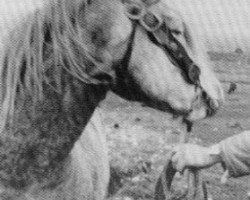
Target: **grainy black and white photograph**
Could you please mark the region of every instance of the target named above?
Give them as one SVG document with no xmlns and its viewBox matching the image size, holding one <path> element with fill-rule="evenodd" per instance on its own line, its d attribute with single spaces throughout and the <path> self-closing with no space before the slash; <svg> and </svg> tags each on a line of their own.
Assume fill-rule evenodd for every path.
<svg viewBox="0 0 250 200">
<path fill-rule="evenodd" d="M 250 200 L 250 6 L 250 0 L 0 0 L 0 200 Z"/>
</svg>

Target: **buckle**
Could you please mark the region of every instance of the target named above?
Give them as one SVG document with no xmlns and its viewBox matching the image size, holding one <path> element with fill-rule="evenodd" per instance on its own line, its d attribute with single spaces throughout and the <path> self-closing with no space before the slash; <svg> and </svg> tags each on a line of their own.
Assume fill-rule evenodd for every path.
<svg viewBox="0 0 250 200">
<path fill-rule="evenodd" d="M 153 4 L 158 3 L 159 0 L 142 0 L 142 3 L 133 2 L 129 2 L 125 3 L 125 12 L 129 19 L 134 20 L 138 20 L 140 23 L 147 31 L 152 32 L 157 31 L 155 30 L 159 29 L 163 22 L 163 19 L 149 11 L 145 6 L 149 6 Z"/>
<path fill-rule="evenodd" d="M 163 20 L 159 17 L 158 17 L 151 12 L 149 11 L 147 11 L 142 17 L 141 19 L 140 17 L 140 23 L 147 31 L 152 32 L 153 32 L 160 28 L 163 22 Z"/>
</svg>

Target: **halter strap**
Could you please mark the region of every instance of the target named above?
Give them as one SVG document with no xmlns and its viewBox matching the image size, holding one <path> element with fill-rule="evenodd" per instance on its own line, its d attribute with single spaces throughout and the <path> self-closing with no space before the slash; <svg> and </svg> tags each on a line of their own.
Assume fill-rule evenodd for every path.
<svg viewBox="0 0 250 200">
<path fill-rule="evenodd" d="M 151 41 L 158 46 L 163 49 L 166 54 L 172 58 L 171 60 L 175 66 L 176 65 L 182 70 L 187 82 L 201 88 L 200 83 L 199 77 L 201 73 L 199 67 L 195 64 L 186 51 L 181 43 L 175 38 L 171 32 L 167 27 L 164 21 L 159 17 L 150 12 L 148 9 L 151 5 L 159 2 L 159 0 L 140 0 L 135 2 L 126 3 L 125 8 L 126 13 L 128 17 L 132 22 L 134 24 L 139 24 L 147 33 Z M 133 38 L 130 42 L 129 47 L 122 62 L 122 63 L 126 69 L 130 59 L 133 43 Z M 134 37 L 132 32 L 131 37 L 132 38 Z"/>
<path fill-rule="evenodd" d="M 201 73 L 199 68 L 188 55 L 183 46 L 173 35 L 166 27 L 163 23 L 162 27 L 154 32 L 150 32 L 148 31 L 147 33 L 152 42 L 161 47 L 164 51 L 165 52 L 173 58 L 172 62 L 176 62 L 173 64 L 177 65 L 176 64 L 183 70 L 186 77 L 188 83 L 193 84 L 197 86 L 200 84 L 199 79 L 200 73 Z M 167 35 L 168 39 L 164 39 L 167 37 L 162 36 L 163 34 Z"/>
</svg>

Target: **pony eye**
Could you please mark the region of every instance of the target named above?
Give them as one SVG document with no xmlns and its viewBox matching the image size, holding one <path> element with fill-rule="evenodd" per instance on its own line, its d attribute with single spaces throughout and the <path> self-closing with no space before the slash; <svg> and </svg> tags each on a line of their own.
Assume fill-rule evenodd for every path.
<svg viewBox="0 0 250 200">
<path fill-rule="evenodd" d="M 177 36 L 181 35 L 183 33 L 179 30 L 171 30 L 172 33 Z"/>
<path fill-rule="evenodd" d="M 91 42 L 94 44 L 99 47 L 102 47 L 106 45 L 107 41 L 105 37 L 105 36 L 104 32 L 102 28 L 95 28 L 91 33 Z"/>
</svg>

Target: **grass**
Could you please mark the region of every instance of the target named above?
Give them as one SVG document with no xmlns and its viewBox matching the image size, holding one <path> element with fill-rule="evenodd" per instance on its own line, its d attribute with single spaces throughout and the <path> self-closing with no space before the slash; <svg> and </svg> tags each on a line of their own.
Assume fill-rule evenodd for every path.
<svg viewBox="0 0 250 200">
<path fill-rule="evenodd" d="M 174 121 L 170 115 L 145 107 L 138 103 L 133 103 L 125 101 L 111 93 L 101 107 L 106 116 L 104 120 L 108 133 L 107 137 L 110 151 L 111 164 L 116 169 L 113 177 L 117 181 L 113 185 L 113 191 L 118 190 L 117 194 L 110 199 L 153 199 L 154 188 L 157 179 L 165 163 L 167 154 L 171 145 L 178 142 L 180 133 L 184 127 L 181 126 L 179 121 Z M 227 92 L 230 82 L 235 82 L 237 85 L 237 90 L 231 95 L 226 96 L 227 101 L 224 106 L 215 117 L 198 122 L 195 126 L 192 135 L 194 137 L 198 137 L 202 144 L 207 145 L 218 142 L 230 136 L 241 132 L 250 129 L 250 66 L 248 62 L 228 61 L 225 59 L 221 59 L 213 62 L 213 67 Z M 218 165 L 207 170 L 202 171 L 204 178 L 208 183 L 208 190 L 213 196 L 213 200 L 242 200 L 247 199 L 247 192 L 249 189 L 250 182 L 248 177 L 237 179 L 232 179 L 225 185 L 221 185 L 219 182 L 222 171 Z"/>
</svg>

